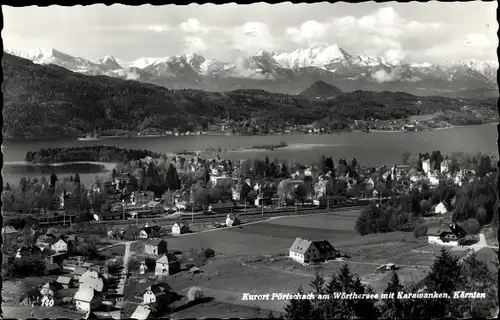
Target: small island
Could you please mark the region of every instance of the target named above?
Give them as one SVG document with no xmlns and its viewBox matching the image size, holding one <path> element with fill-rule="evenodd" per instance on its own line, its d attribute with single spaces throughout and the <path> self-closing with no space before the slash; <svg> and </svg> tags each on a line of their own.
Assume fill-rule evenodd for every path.
<svg viewBox="0 0 500 320">
<path fill-rule="evenodd" d="M 41 149 L 38 151 L 28 151 L 25 158 L 26 162 L 33 164 L 49 164 L 75 162 L 97 162 L 120 163 L 132 160 L 138 160 L 147 157 L 159 158 L 163 154 L 147 150 L 125 149 L 112 146 L 107 146 L 99 145 L 97 146 L 74 147 L 66 148 L 55 148 Z"/>
</svg>

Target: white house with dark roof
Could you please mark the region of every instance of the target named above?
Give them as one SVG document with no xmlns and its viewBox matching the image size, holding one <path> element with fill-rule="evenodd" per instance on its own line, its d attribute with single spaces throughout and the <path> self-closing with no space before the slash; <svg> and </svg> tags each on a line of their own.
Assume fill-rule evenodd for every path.
<svg viewBox="0 0 500 320">
<path fill-rule="evenodd" d="M 172 230 L 171 230 L 173 235 L 178 235 L 183 234 L 189 232 L 189 226 L 181 222 L 177 222 L 172 225 Z"/>
<path fill-rule="evenodd" d="M 313 241 L 305 239 L 300 238 L 296 238 L 289 250 L 289 257 L 298 262 L 303 263 L 308 263 L 312 261 L 320 261 L 325 260 L 332 259 L 336 257 L 336 252 L 332 245 L 326 240 L 320 241 Z"/>
<path fill-rule="evenodd" d="M 432 228 L 429 228 L 427 233 L 428 239 L 429 244 L 433 244 L 445 246 L 458 246 L 459 244 L 459 240 L 456 234 L 453 232 L 448 228 L 430 227 Z"/>
<path fill-rule="evenodd" d="M 166 276 L 174 274 L 180 271 L 180 262 L 175 255 L 171 254 L 164 254 L 162 257 L 157 260 L 156 259 L 155 274 L 157 276 Z"/>
<path fill-rule="evenodd" d="M 76 293 L 73 299 L 74 300 L 76 309 L 82 311 L 91 311 L 97 309 L 101 305 L 102 301 L 102 297 L 101 293 L 96 291 L 91 288 L 85 287 L 79 289 Z"/>
<path fill-rule="evenodd" d="M 161 255 L 167 253 L 168 245 L 166 241 L 162 239 L 147 239 L 144 245 L 144 251 L 146 254 L 153 255 Z"/>
<path fill-rule="evenodd" d="M 56 252 L 57 253 L 68 252 L 68 245 L 67 241 L 64 240 L 63 237 L 59 237 L 55 239 L 50 243 L 50 249 Z"/>
</svg>

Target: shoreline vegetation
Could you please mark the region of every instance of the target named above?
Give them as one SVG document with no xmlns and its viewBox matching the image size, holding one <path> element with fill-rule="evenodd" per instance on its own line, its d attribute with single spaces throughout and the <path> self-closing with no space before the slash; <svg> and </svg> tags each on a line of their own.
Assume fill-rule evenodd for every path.
<svg viewBox="0 0 500 320">
<path fill-rule="evenodd" d="M 288 144 L 284 142 L 280 142 L 279 144 L 268 144 L 256 145 L 248 147 L 234 148 L 215 148 L 211 147 L 201 151 L 186 150 L 178 152 L 172 154 L 179 155 L 189 155 L 193 156 L 200 155 L 205 153 L 222 152 L 232 152 L 236 151 L 255 150 L 267 150 L 274 151 L 272 150 L 288 147 Z"/>
<path fill-rule="evenodd" d="M 163 157 L 162 153 L 153 152 L 149 150 L 126 149 L 110 146 L 96 145 L 98 146 L 88 146 L 65 148 L 55 148 L 41 149 L 38 151 L 28 151 L 25 158 L 25 161 L 30 164 L 52 165 L 54 164 L 86 162 L 123 163 L 132 160 L 139 160 L 147 157 L 158 158 Z"/>
</svg>

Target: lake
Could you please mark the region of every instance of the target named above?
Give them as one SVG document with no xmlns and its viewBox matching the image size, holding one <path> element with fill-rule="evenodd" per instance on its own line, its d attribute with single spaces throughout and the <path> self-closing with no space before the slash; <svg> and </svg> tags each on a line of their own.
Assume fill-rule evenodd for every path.
<svg viewBox="0 0 500 320">
<path fill-rule="evenodd" d="M 340 158 L 351 159 L 356 158 L 359 163 L 367 165 L 391 165 L 400 163 L 402 152 L 408 151 L 414 154 L 439 150 L 443 153 L 460 152 L 498 154 L 497 141 L 497 124 L 486 124 L 486 125 L 462 127 L 450 129 L 420 132 L 373 132 L 368 134 L 359 132 L 324 135 L 286 135 L 264 136 L 179 136 L 116 138 L 107 138 L 97 141 L 53 140 L 33 141 L 5 141 L 2 147 L 4 161 L 3 178 L 5 182 L 17 184 L 22 176 L 39 176 L 46 173 L 31 169 L 22 169 L 26 152 L 30 150 L 35 151 L 41 148 L 52 148 L 97 145 L 105 145 L 136 149 L 147 149 L 157 152 L 172 153 L 188 150 L 204 150 L 208 148 L 243 148 L 257 145 L 287 143 L 288 147 L 272 150 L 246 150 L 222 152 L 221 157 L 236 161 L 241 159 L 266 158 L 264 157 L 292 160 L 301 163 L 309 163 L 317 160 L 322 154 L 333 157 L 335 162 Z M 109 165 L 96 172 L 96 167 L 92 165 L 92 172 L 84 166 L 73 167 L 80 176 L 83 183 L 90 184 L 96 175 L 109 172 Z M 67 168 L 56 167 L 54 171 L 62 176 L 67 175 Z"/>
</svg>

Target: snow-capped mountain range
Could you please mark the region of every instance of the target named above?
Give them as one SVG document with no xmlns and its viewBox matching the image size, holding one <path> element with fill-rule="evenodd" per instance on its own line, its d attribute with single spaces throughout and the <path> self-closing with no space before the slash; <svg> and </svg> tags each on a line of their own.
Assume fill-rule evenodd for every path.
<svg viewBox="0 0 500 320">
<path fill-rule="evenodd" d="M 158 58 L 149 58 L 145 57 L 129 62 L 124 62 L 111 56 L 107 56 L 94 61 L 69 55 L 55 49 L 36 49 L 24 52 L 6 50 L 6 52 L 31 60 L 38 64 L 54 64 L 72 71 L 90 75 L 105 75 L 130 80 L 134 80 L 156 84 L 176 89 L 183 88 L 191 88 L 215 91 L 233 90 L 241 88 L 256 89 L 287 93 L 299 92 L 315 81 L 321 80 L 334 85 L 345 91 L 360 89 L 378 90 L 425 91 L 449 91 L 476 88 L 488 88 L 494 86 L 497 80 L 498 62 L 470 60 L 454 62 L 447 67 L 428 63 L 410 63 L 403 61 L 396 63 L 390 63 L 381 57 L 362 54 L 351 55 L 337 45 L 329 45 L 298 49 L 292 52 L 261 51 L 254 55 L 241 58 L 231 62 L 208 59 L 196 53 Z"/>
</svg>

